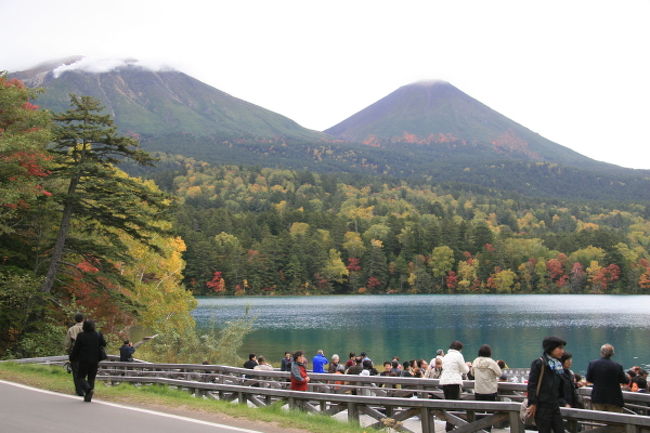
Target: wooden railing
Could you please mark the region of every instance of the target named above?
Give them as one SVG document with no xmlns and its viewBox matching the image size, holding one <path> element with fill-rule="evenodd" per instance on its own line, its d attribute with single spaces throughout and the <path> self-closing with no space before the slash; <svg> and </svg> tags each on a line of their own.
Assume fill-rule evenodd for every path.
<svg viewBox="0 0 650 433">
<path fill-rule="evenodd" d="M 422 432 L 434 432 L 433 418 L 453 423 L 455 433 L 468 433 L 481 431 L 490 426 L 509 426 L 512 433 L 523 433 L 524 427 L 519 420 L 520 403 L 526 390 L 526 384 L 499 382 L 499 402 L 475 401 L 472 393 L 474 381 L 464 381 L 461 400 L 445 400 L 437 379 L 321 374 L 311 373 L 308 392 L 292 391 L 288 389 L 289 372 L 252 370 L 227 366 L 184 364 L 142 364 L 111 362 L 102 363 L 98 378 L 111 383 L 126 382 L 144 384 L 155 383 L 168 385 L 187 390 L 198 396 L 263 406 L 282 401 L 293 407 L 298 407 L 311 412 L 333 415 L 346 411 L 349 421 L 358 422 L 363 414 L 372 419 L 370 426 L 375 427 L 396 423 L 400 431 L 412 431 L 398 423 L 418 417 Z M 588 428 L 597 433 L 608 430 L 620 431 L 623 426 L 628 433 L 650 432 L 650 417 L 634 414 L 618 414 L 588 410 L 563 408 L 562 413 L 569 431 L 574 432 Z M 650 395 L 625 392 L 626 405 L 645 412 L 650 404 Z M 589 402 L 590 388 L 578 390 Z"/>
<path fill-rule="evenodd" d="M 512 433 L 524 433 L 524 427 L 519 419 L 520 402 L 526 390 L 526 384 L 505 382 L 499 383 L 498 402 L 475 401 L 472 393 L 474 382 L 464 382 L 461 400 L 445 400 L 436 379 L 321 374 L 311 373 L 308 392 L 293 391 L 288 389 L 289 372 L 253 370 L 219 365 L 167 364 L 103 361 L 97 378 L 111 384 L 124 382 L 142 385 L 161 384 L 185 390 L 202 397 L 251 404 L 259 407 L 274 404 L 286 404 L 290 407 L 331 416 L 346 412 L 348 420 L 358 423 L 362 420 L 371 427 L 393 426 L 398 431 L 411 432 L 415 420 L 423 433 L 434 433 L 434 419 L 449 422 L 455 426 L 454 433 L 484 432 L 487 427 L 508 427 Z M 591 433 L 620 432 L 624 430 L 628 433 L 650 433 L 650 417 L 645 416 L 650 405 L 650 394 L 624 392 L 624 397 L 629 414 L 602 412 L 583 409 L 561 409 L 567 429 L 573 433 L 588 429 Z M 65 357 L 49 357 L 22 361 L 55 364 L 65 362 Z M 589 405 L 590 388 L 583 388 L 579 390 Z M 411 419 L 408 429 L 403 423 Z"/>
</svg>

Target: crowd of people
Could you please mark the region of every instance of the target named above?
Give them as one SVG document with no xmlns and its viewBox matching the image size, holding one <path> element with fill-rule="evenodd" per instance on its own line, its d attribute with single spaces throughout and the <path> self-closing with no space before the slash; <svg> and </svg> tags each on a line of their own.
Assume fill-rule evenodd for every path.
<svg viewBox="0 0 650 433">
<path fill-rule="evenodd" d="M 624 404 L 622 390 L 648 393 L 647 371 L 637 366 L 625 371 L 621 365 L 612 360 L 615 350 L 611 344 L 604 344 L 600 350 L 601 357 L 588 363 L 585 379 L 572 371 L 572 355 L 565 350 L 566 341 L 558 337 L 546 337 L 542 343 L 542 354 L 532 362 L 527 382 L 528 416 L 534 420 L 540 433 L 565 433 L 560 407 L 584 408 L 583 402 L 576 389 L 591 383 L 591 407 L 596 410 L 622 412 Z M 490 345 L 481 345 L 473 362 L 466 362 L 462 353 L 464 343 L 454 340 L 447 350 L 438 349 L 430 361 L 422 359 L 402 361 L 397 356 L 383 362 L 383 367 L 380 372 L 366 352 L 350 353 L 344 362 L 337 353 L 328 359 L 323 350 L 318 350 L 311 360 L 312 367 L 311 372 L 350 375 L 438 379 L 446 399 L 460 399 L 464 380 L 474 380 L 474 395 L 476 400 L 497 401 L 498 381 L 508 380 L 503 371 L 508 367 L 503 360 L 493 360 Z M 95 328 L 95 323 L 78 313 L 75 317 L 75 323 L 67 332 L 65 344 L 70 360 L 76 393 L 89 403 L 92 399 L 99 361 L 106 359 L 104 337 Z M 290 372 L 290 390 L 307 391 L 310 380 L 307 355 L 302 351 L 292 352 L 286 352 L 280 362 L 280 370 Z M 243 367 L 255 370 L 274 370 L 273 366 L 262 356 L 250 354 Z M 136 347 L 143 342 L 133 344 L 126 339 L 120 350 L 120 361 L 131 361 Z M 451 431 L 454 425 L 447 423 L 446 430 Z"/>
<path fill-rule="evenodd" d="M 625 372 L 622 366 L 611 359 L 614 354 L 614 347 L 607 343 L 600 348 L 601 357 L 589 363 L 586 376 L 582 377 L 572 371 L 573 356 L 565 350 L 566 341 L 558 337 L 546 337 L 542 343 L 543 352 L 540 357 L 532 361 L 527 382 L 528 414 L 535 422 L 540 433 L 552 432 L 563 433 L 564 427 L 560 411 L 560 407 L 585 408 L 577 389 L 588 384 L 592 386 L 591 401 L 592 409 L 598 410 L 622 412 L 624 404 L 622 390 L 648 393 L 647 371 L 637 366 Z M 503 371 L 508 368 L 504 360 L 493 360 L 490 345 L 481 345 L 473 362 L 466 362 L 462 353 L 463 345 L 460 341 L 453 341 L 446 352 L 440 348 L 430 361 L 422 359 L 401 362 L 398 356 L 383 362 L 381 372 L 367 353 L 349 353 L 347 361 L 343 361 L 338 354 L 334 354 L 328 359 L 323 350 L 318 350 L 311 360 L 313 373 L 322 373 L 370 376 L 383 376 L 438 379 L 446 399 L 460 399 L 463 380 L 474 380 L 474 394 L 476 400 L 497 401 L 498 382 L 508 380 Z M 307 390 L 310 379 L 307 367 L 307 357 L 303 351 L 292 353 L 287 351 L 280 361 L 280 370 L 291 372 L 291 390 Z M 270 365 L 253 353 L 243 367 L 255 369 L 273 369 Z M 454 425 L 447 423 L 446 430 L 451 431 Z"/>
</svg>

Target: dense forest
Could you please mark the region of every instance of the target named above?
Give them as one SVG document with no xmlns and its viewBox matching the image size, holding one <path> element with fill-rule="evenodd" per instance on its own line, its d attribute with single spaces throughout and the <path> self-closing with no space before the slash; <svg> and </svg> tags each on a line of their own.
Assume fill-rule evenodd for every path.
<svg viewBox="0 0 650 433">
<path fill-rule="evenodd" d="M 72 313 L 81 310 L 97 320 L 114 344 L 137 328 L 161 335 L 144 350 L 152 360 L 199 359 L 210 351 L 209 359 L 228 361 L 236 358 L 235 349 L 251 323 L 244 321 L 217 337 L 198 335 L 190 313 L 196 305 L 193 295 L 243 295 L 403 293 L 648 293 L 650 286 L 650 205 L 632 200 L 608 202 L 532 198 L 469 184 L 439 184 L 429 178 L 405 179 L 359 174 L 213 164 L 171 154 L 150 155 L 140 150 L 134 137 L 119 135 L 112 119 L 94 98 L 71 95 L 69 110 L 54 114 L 31 103 L 38 91 L 26 88 L 23 83 L 0 74 L 0 357 L 44 355 L 61 352 L 60 342 Z"/>
<path fill-rule="evenodd" d="M 149 166 L 153 161 L 147 154 L 140 151 L 134 139 L 118 135 L 111 119 L 94 98 L 71 95 L 70 110 L 55 115 L 31 103 L 38 91 L 26 88 L 23 83 L 0 73 L 0 358 L 53 355 L 63 353 L 63 337 L 74 313 L 79 311 L 96 320 L 114 351 L 121 338 L 134 337 L 134 329 L 160 336 L 140 350 L 140 355 L 150 359 L 200 361 L 208 357 L 225 362 L 236 360 L 236 349 L 250 323 L 244 321 L 232 325 L 243 332 L 236 336 L 229 327 L 219 335 L 198 335 L 191 313 L 196 304 L 194 297 L 182 284 L 186 243 L 172 231 L 171 199 L 151 181 L 131 177 L 116 167 L 116 162 L 128 160 Z"/>
<path fill-rule="evenodd" d="M 645 293 L 650 287 L 650 225 L 647 206 L 625 202 L 614 206 L 596 202 L 572 203 L 513 197 L 494 191 L 454 185 L 435 185 L 375 177 L 358 177 L 276 169 L 215 166 L 181 157 L 168 157 L 160 162 L 169 169 L 156 175 L 159 183 L 168 187 L 179 200 L 174 215 L 174 230 L 187 243 L 185 283 L 197 294 L 439 293 Z"/>
</svg>

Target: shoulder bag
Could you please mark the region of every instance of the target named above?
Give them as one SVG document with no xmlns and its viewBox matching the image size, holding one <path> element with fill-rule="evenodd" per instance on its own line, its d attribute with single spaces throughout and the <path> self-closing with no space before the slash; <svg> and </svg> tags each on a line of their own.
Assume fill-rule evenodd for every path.
<svg viewBox="0 0 650 433">
<path fill-rule="evenodd" d="M 530 416 L 528 408 L 528 398 L 525 398 L 522 402 L 520 409 L 520 419 L 525 426 L 534 426 L 535 422 L 534 417 Z M 539 395 L 545 369 L 545 365 L 544 361 L 542 357 L 540 357 L 541 365 L 541 372 L 538 381 L 536 389 L 536 397 L 540 396 Z"/>
</svg>

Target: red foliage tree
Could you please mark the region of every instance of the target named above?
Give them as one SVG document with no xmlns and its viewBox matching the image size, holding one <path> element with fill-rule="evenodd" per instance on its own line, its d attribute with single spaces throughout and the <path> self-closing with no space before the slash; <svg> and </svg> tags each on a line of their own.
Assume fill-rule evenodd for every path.
<svg viewBox="0 0 650 433">
<path fill-rule="evenodd" d="M 220 293 L 224 292 L 226 288 L 225 281 L 222 277 L 222 272 L 215 271 L 211 280 L 206 282 L 206 286 L 211 289 L 216 293 Z"/>
<path fill-rule="evenodd" d="M 452 271 L 447 272 L 446 281 L 446 285 L 448 289 L 453 290 L 457 287 L 458 279 L 456 272 Z"/>
<path fill-rule="evenodd" d="M 351 257 L 349 258 L 348 259 L 348 263 L 346 267 L 350 272 L 356 272 L 361 271 L 360 260 L 359 258 Z"/>
</svg>

